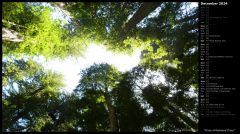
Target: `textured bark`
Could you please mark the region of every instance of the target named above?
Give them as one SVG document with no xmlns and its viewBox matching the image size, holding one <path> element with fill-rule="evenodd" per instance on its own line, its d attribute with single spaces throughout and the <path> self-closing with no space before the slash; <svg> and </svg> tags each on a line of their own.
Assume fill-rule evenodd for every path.
<svg viewBox="0 0 240 134">
<path fill-rule="evenodd" d="M 156 2 L 146 2 L 142 4 L 142 5 L 133 16 L 126 24 L 120 33 L 120 39 L 121 39 L 125 38 L 127 33 L 133 28 L 137 26 L 136 25 L 153 11 L 162 3 Z"/>
<path fill-rule="evenodd" d="M 13 30 L 5 29 L 7 28 L 2 27 L 2 40 L 5 40 L 15 42 L 22 42 L 23 41 L 23 37 L 17 32 Z"/>
<path fill-rule="evenodd" d="M 104 94 L 106 101 L 107 106 L 109 113 L 108 112 L 109 116 L 110 124 L 109 123 L 110 130 L 114 132 L 118 132 L 119 130 L 118 121 L 116 113 L 116 110 L 114 106 L 112 105 L 110 97 L 106 91 L 108 90 L 106 88 L 105 90 L 105 94 Z"/>
</svg>

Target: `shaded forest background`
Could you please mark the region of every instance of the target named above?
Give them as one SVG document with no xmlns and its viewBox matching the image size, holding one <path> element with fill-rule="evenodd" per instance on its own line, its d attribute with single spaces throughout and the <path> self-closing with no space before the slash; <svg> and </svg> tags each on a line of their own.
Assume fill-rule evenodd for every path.
<svg viewBox="0 0 240 134">
<path fill-rule="evenodd" d="M 198 127 L 198 64 L 198 8 L 189 8 L 190 3 L 162 2 L 156 3 L 132 2 L 121 2 L 117 3 L 103 2 L 96 3 L 70 2 L 31 3 L 27 2 L 2 2 L 2 9 L 2 103 L 2 131 L 12 131 L 16 132 L 25 131 L 42 131 L 46 132 L 61 131 L 173 131 L 197 131 Z M 123 73 L 117 70 L 114 66 L 103 63 L 93 65 L 80 73 L 78 85 L 70 95 L 59 91 L 64 88 L 63 76 L 53 71 L 44 69 L 42 65 L 33 60 L 33 56 L 43 56 L 47 59 L 74 57 L 79 57 L 91 42 L 102 44 L 111 52 L 130 54 L 137 48 L 142 50 L 140 64 L 129 71 Z M 65 19 L 52 19 L 51 14 L 55 11 L 61 12 Z M 161 81 L 161 77 L 165 77 L 165 81 Z M 151 16 L 152 12 L 156 14 Z"/>
</svg>

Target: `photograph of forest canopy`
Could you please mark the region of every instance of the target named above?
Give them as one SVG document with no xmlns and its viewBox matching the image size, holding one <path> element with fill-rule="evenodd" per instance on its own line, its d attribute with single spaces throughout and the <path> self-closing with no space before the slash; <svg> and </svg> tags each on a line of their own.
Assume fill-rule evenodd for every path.
<svg viewBox="0 0 240 134">
<path fill-rule="evenodd" d="M 128 131 L 145 132 L 175 132 L 190 131 L 194 132 L 198 130 L 198 3 L 193 2 L 75 2 L 2 2 L 2 132 L 98 132 L 105 131 L 124 132 Z M 61 61 L 71 58 L 77 59 L 83 58 L 91 43 L 100 46 L 115 55 L 123 55 L 130 56 L 137 51 L 139 51 L 137 64 L 124 71 L 119 71 L 118 66 L 107 61 L 110 58 L 116 63 L 121 61 L 113 56 L 101 58 L 100 50 L 95 49 L 88 59 L 97 58 L 103 62 L 95 62 L 86 66 L 81 62 L 76 63 L 85 67 L 81 68 L 65 63 L 59 65 L 55 64 L 52 69 L 45 68 L 45 63 L 38 61 L 39 57 L 45 58 L 46 63 L 57 59 Z M 77 71 L 77 78 L 72 77 L 77 83 L 76 85 L 63 74 L 53 69 L 63 68 L 67 75 L 73 70 Z M 130 58 L 125 58 L 120 66 L 128 66 L 127 62 L 132 62 Z M 67 81 L 75 88 L 70 92 L 63 92 L 69 89 L 66 85 Z"/>
</svg>

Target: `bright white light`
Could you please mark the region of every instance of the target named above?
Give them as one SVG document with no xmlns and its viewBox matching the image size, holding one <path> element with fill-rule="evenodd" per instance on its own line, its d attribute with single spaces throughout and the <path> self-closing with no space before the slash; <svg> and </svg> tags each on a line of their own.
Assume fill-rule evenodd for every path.
<svg viewBox="0 0 240 134">
<path fill-rule="evenodd" d="M 65 89 L 68 92 L 72 92 L 73 90 L 77 85 L 80 78 L 79 74 L 81 70 L 85 69 L 89 67 L 95 63 L 107 63 L 115 66 L 118 70 L 122 72 L 127 71 L 138 65 L 138 64 L 140 60 L 140 50 L 136 50 L 131 56 L 125 55 L 117 55 L 108 51 L 102 46 L 94 44 L 91 44 L 87 49 L 83 56 L 78 58 L 78 59 L 71 58 L 67 58 L 64 60 L 55 59 L 47 62 L 42 58 L 38 57 L 37 61 L 42 62 L 44 67 L 48 69 L 50 69 L 63 74 L 64 76 L 64 81 L 66 86 Z"/>
<path fill-rule="evenodd" d="M 184 9 L 184 12 L 188 13 L 192 12 L 190 11 L 193 10 L 193 9 L 198 7 L 198 2 L 187 2 L 187 5 L 184 5 L 182 8 L 183 11 Z"/>
<path fill-rule="evenodd" d="M 190 8 L 194 8 L 198 7 L 198 2 L 191 2 L 190 7 Z"/>
<path fill-rule="evenodd" d="M 112 65 L 116 66 L 118 69 L 118 70 L 122 72 L 127 71 L 135 66 L 137 66 L 140 60 L 140 50 L 135 51 L 135 53 L 132 53 L 134 54 L 130 56 L 121 54 L 115 54 L 111 52 L 107 51 L 105 47 L 99 45 L 91 44 L 87 50 L 84 56 L 83 56 L 87 62 L 88 65 L 92 65 L 94 63 L 103 63 L 105 62 Z"/>
</svg>

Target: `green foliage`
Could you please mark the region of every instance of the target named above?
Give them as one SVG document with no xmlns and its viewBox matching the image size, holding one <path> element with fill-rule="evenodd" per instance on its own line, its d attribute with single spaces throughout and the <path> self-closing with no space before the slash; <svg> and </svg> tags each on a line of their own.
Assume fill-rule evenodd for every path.
<svg viewBox="0 0 240 134">
<path fill-rule="evenodd" d="M 137 10 L 140 4 L 136 2 L 134 3 L 121 2 L 119 3 L 106 2 L 98 3 L 85 3 L 80 2 L 76 3 L 70 3 L 66 4 L 64 8 L 69 11 L 74 18 L 74 22 L 78 24 L 74 27 L 75 31 L 76 34 L 83 35 L 88 37 L 96 43 L 105 44 L 107 48 L 116 52 L 124 52 L 131 53 L 135 46 L 134 47 L 124 43 L 117 40 L 119 33 L 126 22 L 129 16 L 133 14 L 133 12 Z M 92 11 L 90 12 L 85 12 L 87 11 Z"/>
<path fill-rule="evenodd" d="M 94 64 L 94 65 L 87 69 L 82 71 L 81 74 L 81 79 L 78 88 L 80 88 L 75 90 L 82 90 L 80 89 L 84 88 L 96 90 L 100 90 L 105 91 L 105 88 L 109 88 L 107 89 L 109 90 L 113 89 L 116 85 L 116 80 L 120 78 L 121 76 L 119 71 L 114 67 L 107 64 Z"/>
<path fill-rule="evenodd" d="M 2 49 L 4 59 L 2 63 L 2 73 L 3 93 L 2 97 L 3 115 L 3 131 L 25 131 L 48 132 L 89 131 L 145 131 L 144 128 L 149 127 L 156 131 L 171 131 L 186 130 L 193 131 L 197 130 L 197 99 L 195 95 L 198 91 L 198 69 L 197 63 L 198 59 L 197 42 L 198 36 L 197 30 L 198 26 L 197 17 L 198 10 L 194 10 L 184 15 L 182 8 L 186 3 L 168 2 L 161 4 L 161 8 L 156 15 L 151 17 L 147 16 L 139 23 L 132 16 L 145 4 L 137 2 L 131 3 L 126 2 L 114 3 L 108 2 L 94 3 L 72 2 L 59 3 L 51 2 L 52 8 L 41 3 L 13 2 L 3 2 L 3 16 L 2 20 L 4 28 L 19 33 L 23 38 L 23 42 L 18 42 L 3 40 Z M 101 64 L 95 64 L 80 72 L 80 79 L 78 85 L 72 94 L 66 94 L 59 92 L 64 86 L 61 75 L 49 70 L 44 70 L 42 66 L 33 61 L 30 57 L 43 55 L 46 59 L 55 58 L 64 58 L 68 56 L 80 56 L 90 42 L 93 42 L 105 45 L 107 49 L 114 51 L 116 53 L 125 53 L 130 54 L 136 49 L 142 50 L 140 65 L 123 74 L 118 71 L 114 66 L 105 63 Z M 59 7 L 71 19 L 66 23 L 61 23 L 60 20 L 53 20 L 51 15 L 53 10 Z M 122 31 L 126 26 L 129 21 L 134 22 L 126 33 Z M 165 83 L 156 77 L 160 74 L 165 78 Z"/>
<path fill-rule="evenodd" d="M 51 118 L 50 117 L 45 115 L 45 117 L 41 117 L 36 119 L 36 124 L 37 125 L 33 126 L 34 131 L 39 132 L 43 131 L 42 130 L 42 126 L 43 128 L 47 123 L 52 122 Z"/>
<path fill-rule="evenodd" d="M 20 120 L 24 120 L 30 123 L 20 130 L 27 129 L 33 129 L 36 131 L 40 131 L 41 126 L 43 126 L 49 119 L 46 114 L 49 109 L 48 105 L 49 101 L 57 98 L 59 94 L 59 90 L 62 86 L 61 75 L 50 72 L 45 72 L 41 66 L 32 60 L 18 60 L 10 59 L 3 62 L 3 71 L 4 75 L 3 78 L 6 82 L 3 86 L 3 92 L 7 93 L 3 100 L 3 111 L 4 115 L 3 122 L 5 122 L 3 129 L 5 132 L 8 128 L 11 131 L 15 131 L 16 127 L 15 125 L 20 125 L 21 122 L 17 122 Z"/>
<path fill-rule="evenodd" d="M 147 115 L 145 110 L 141 107 L 139 101 L 138 103 L 138 99 L 133 95 L 135 95 L 133 89 L 133 84 L 131 84 L 132 79 L 130 74 L 128 73 L 124 74 L 123 73 L 123 78 L 118 85 L 114 91 L 117 93 L 115 93 L 116 97 L 116 104 L 118 112 L 119 124 L 120 131 L 122 132 L 137 131 L 137 132 L 142 131 L 142 129 L 144 125 L 146 115 Z"/>
<path fill-rule="evenodd" d="M 101 97 L 97 98 L 96 103 L 102 103 L 106 101 L 104 96 L 99 96 Z"/>
<path fill-rule="evenodd" d="M 3 52 L 4 56 L 8 56 L 9 54 L 13 54 L 14 56 L 21 57 L 25 54 L 31 56 L 38 55 L 42 55 L 48 58 L 54 58 L 58 57 L 63 58 L 69 56 L 79 56 L 86 47 L 88 43 L 85 38 L 76 36 L 71 37 L 67 37 L 67 29 L 61 26 L 59 20 L 52 20 L 51 15 L 51 10 L 47 7 L 40 4 L 26 3 L 17 2 L 19 3 L 4 3 L 3 14 L 3 19 L 7 26 L 6 27 L 19 33 L 24 37 L 24 41 L 19 43 L 3 41 Z M 8 12 L 9 9 L 12 12 Z"/>
<path fill-rule="evenodd" d="M 1 3 L 4 5 L 2 5 L 3 13 L 2 11 L 3 18 L 5 21 L 3 22 L 3 26 L 4 25 L 8 28 L 12 27 L 11 26 L 11 24 L 7 23 L 6 22 L 6 21 L 10 21 L 15 22 L 18 24 L 19 24 L 20 20 L 19 16 L 24 12 L 24 3 L 14 2 L 10 3 L 6 2 Z"/>
</svg>

